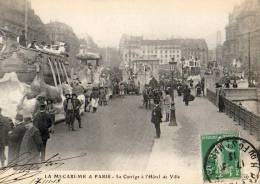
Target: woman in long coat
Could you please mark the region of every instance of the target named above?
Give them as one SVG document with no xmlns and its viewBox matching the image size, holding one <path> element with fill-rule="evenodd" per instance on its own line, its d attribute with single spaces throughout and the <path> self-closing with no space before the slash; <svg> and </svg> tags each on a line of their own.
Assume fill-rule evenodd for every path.
<svg viewBox="0 0 260 184">
<path fill-rule="evenodd" d="M 40 153 L 43 142 L 39 131 L 33 124 L 29 119 L 25 119 L 26 123 L 25 128 L 26 126 L 26 131 L 22 140 L 21 146 L 20 148 L 20 152 L 19 157 L 20 155 L 20 160 L 19 165 L 23 164 L 38 163 L 40 162 Z"/>
</svg>

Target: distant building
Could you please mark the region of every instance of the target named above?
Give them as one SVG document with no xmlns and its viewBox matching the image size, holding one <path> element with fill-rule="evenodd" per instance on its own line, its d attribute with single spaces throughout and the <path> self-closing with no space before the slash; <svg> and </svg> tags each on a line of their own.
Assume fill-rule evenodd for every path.
<svg viewBox="0 0 260 184">
<path fill-rule="evenodd" d="M 208 61 L 216 61 L 216 49 L 211 49 L 213 50 L 208 50 Z"/>
<path fill-rule="evenodd" d="M 29 42 L 35 39 L 40 42 L 43 41 L 48 41 L 47 39 L 47 35 L 44 24 L 42 22 L 39 16 L 36 15 L 31 7 L 31 5 L 29 1 L 23 0 L 0 0 L 0 27 L 2 27 L 18 35 L 20 34 L 22 30 L 25 30 L 25 17 L 26 3 L 24 2 L 27 2 L 27 8 L 28 22 L 27 20 L 28 32 L 27 36 L 28 42 Z"/>
<path fill-rule="evenodd" d="M 234 60 L 239 60 L 246 69 L 248 65 L 249 55 L 250 50 L 250 56 L 251 62 L 253 66 L 252 69 L 256 71 L 260 71 L 260 20 L 260 0 L 246 0 L 238 6 L 235 6 L 233 12 L 229 16 L 229 21 L 226 27 L 226 40 L 223 46 L 223 60 L 224 64 L 230 66 Z"/>
<path fill-rule="evenodd" d="M 169 63 L 173 59 L 179 63 L 182 58 L 188 59 L 195 58 L 199 60 L 203 63 L 207 63 L 208 59 L 208 48 L 205 40 L 201 39 L 179 39 L 157 40 L 150 40 L 144 39 L 140 36 L 136 36 L 122 35 L 119 46 L 121 59 L 122 63 L 121 62 L 121 67 L 132 67 L 134 61 L 138 59 L 157 59 L 161 65 Z"/>
</svg>

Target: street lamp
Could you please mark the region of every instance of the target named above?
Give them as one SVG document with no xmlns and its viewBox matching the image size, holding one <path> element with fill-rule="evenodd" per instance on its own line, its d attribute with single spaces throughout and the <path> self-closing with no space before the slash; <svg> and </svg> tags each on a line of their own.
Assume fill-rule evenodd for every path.
<svg viewBox="0 0 260 184">
<path fill-rule="evenodd" d="M 176 69 L 177 63 L 175 60 L 175 58 L 172 58 L 172 59 L 169 63 L 171 74 L 171 79 L 172 77 L 171 84 L 171 94 L 172 100 L 171 105 L 170 122 L 168 126 L 177 126 L 175 111 L 174 95 L 174 87 L 173 89 L 174 85 L 173 87 L 174 77 L 174 70 Z"/>
<path fill-rule="evenodd" d="M 181 67 L 182 71 L 181 70 L 182 74 L 181 73 L 182 76 L 182 84 L 184 80 L 184 67 L 183 69 L 184 65 L 185 58 L 183 56 L 181 59 L 181 65 L 182 63 Z"/>
<path fill-rule="evenodd" d="M 174 56 L 169 63 L 171 74 L 171 89 L 172 101 L 174 101 L 174 91 L 173 87 L 174 77 L 174 71 L 176 67 L 177 63 L 175 60 Z"/>
</svg>

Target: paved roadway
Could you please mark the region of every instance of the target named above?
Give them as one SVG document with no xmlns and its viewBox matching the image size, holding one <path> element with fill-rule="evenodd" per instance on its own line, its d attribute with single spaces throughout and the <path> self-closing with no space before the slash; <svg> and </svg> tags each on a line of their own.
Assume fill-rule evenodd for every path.
<svg viewBox="0 0 260 184">
<path fill-rule="evenodd" d="M 47 157 L 57 153 L 60 153 L 62 157 L 76 156 L 82 153 L 87 153 L 86 157 L 66 161 L 64 166 L 60 167 L 61 170 L 144 170 L 147 166 L 154 141 L 154 129 L 150 122 L 150 111 L 141 108 L 141 96 L 128 96 L 124 98 L 117 98 L 110 101 L 108 106 L 100 107 L 97 113 L 86 113 L 82 116 L 83 128 L 70 133 L 64 123 L 57 125 L 55 134 L 52 136 L 47 145 Z M 77 127 L 77 121 L 74 126 Z"/>
</svg>

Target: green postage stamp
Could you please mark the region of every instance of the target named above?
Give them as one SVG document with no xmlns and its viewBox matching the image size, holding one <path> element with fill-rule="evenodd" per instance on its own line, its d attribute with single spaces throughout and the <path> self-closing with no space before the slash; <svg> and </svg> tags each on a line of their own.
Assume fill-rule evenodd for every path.
<svg viewBox="0 0 260 184">
<path fill-rule="evenodd" d="M 237 133 L 225 133 L 223 134 L 209 135 L 205 135 L 201 136 L 201 148 L 203 164 L 203 177 L 204 181 L 208 181 L 210 182 L 215 180 L 234 179 L 239 179 L 241 176 L 241 171 L 239 166 L 240 162 L 240 150 L 239 145 L 231 139 L 224 141 L 220 141 L 229 137 L 237 137 L 240 135 Z"/>
</svg>

